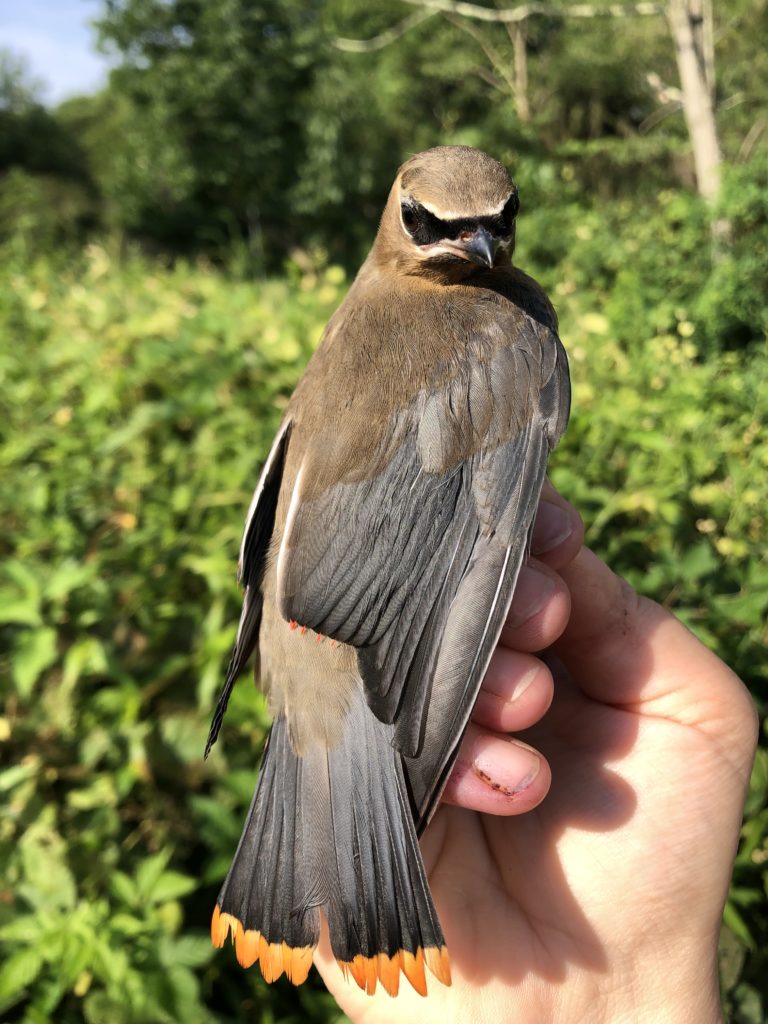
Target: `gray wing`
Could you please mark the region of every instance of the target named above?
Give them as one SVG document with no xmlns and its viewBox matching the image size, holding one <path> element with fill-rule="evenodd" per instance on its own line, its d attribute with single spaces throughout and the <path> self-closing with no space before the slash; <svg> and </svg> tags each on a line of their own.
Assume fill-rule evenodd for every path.
<svg viewBox="0 0 768 1024">
<path fill-rule="evenodd" d="M 338 483 L 305 500 L 297 490 L 278 562 L 278 599 L 282 616 L 355 647 L 369 705 L 381 720 L 395 723 L 394 743 L 404 756 L 418 826 L 425 826 L 447 778 L 484 674 L 506 616 L 527 546 L 549 454 L 564 428 L 569 406 L 567 359 L 554 332 L 527 320 L 511 348 L 501 348 L 485 361 L 468 359 L 447 385 L 419 397 L 392 417 L 382 445 L 389 457 L 369 478 Z"/>
</svg>

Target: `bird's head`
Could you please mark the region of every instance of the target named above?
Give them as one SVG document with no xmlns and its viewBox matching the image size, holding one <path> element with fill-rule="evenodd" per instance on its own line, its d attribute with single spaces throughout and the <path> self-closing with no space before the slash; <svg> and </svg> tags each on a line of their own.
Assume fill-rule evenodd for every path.
<svg viewBox="0 0 768 1024">
<path fill-rule="evenodd" d="M 480 150 L 463 146 L 445 146 L 431 149 L 409 159 L 399 170 L 382 220 L 382 231 L 388 256 L 410 272 L 464 277 L 481 268 L 486 269 L 508 262 L 514 246 L 515 220 L 519 205 L 517 189 L 505 168 L 497 161 Z"/>
</svg>

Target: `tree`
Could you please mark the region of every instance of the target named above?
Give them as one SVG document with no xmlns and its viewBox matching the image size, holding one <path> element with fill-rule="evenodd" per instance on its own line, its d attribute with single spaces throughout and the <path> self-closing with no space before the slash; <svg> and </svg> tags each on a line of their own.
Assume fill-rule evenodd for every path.
<svg viewBox="0 0 768 1024">
<path fill-rule="evenodd" d="M 256 5 L 245 0 L 221 0 L 213 5 L 202 0 L 111 0 L 99 25 L 102 42 L 122 54 L 122 64 L 112 74 L 110 89 L 123 94 L 125 143 L 111 170 L 115 202 L 125 201 L 124 220 L 136 231 L 161 238 L 170 245 L 222 246 L 243 234 L 256 257 L 265 247 L 280 250 L 280 236 L 289 217 L 283 198 L 296 179 L 303 149 L 303 95 L 309 83 L 316 39 L 317 5 L 307 0 L 267 0 Z"/>
<path fill-rule="evenodd" d="M 530 119 L 525 26 L 535 19 L 608 19 L 667 16 L 681 84 L 680 98 L 692 147 L 698 191 L 708 202 L 714 203 L 719 193 L 721 154 L 714 111 L 714 52 L 712 18 L 712 0 L 668 0 L 666 5 L 655 3 L 574 4 L 528 3 L 511 8 L 495 9 L 462 0 L 404 0 L 420 9 L 419 16 L 412 16 L 369 40 L 337 39 L 338 47 L 353 52 L 366 52 L 389 45 L 409 31 L 426 16 L 439 13 L 477 41 L 491 65 L 499 88 L 508 91 L 513 98 L 521 121 L 527 123 Z M 475 22 L 504 26 L 512 42 L 512 53 L 503 53 L 475 26 Z M 658 75 L 649 75 L 651 82 L 660 80 Z"/>
<path fill-rule="evenodd" d="M 41 105 L 41 97 L 45 84 L 32 73 L 27 59 L 6 47 L 0 47 L 0 110 L 18 114 L 28 110 L 31 106 Z"/>
<path fill-rule="evenodd" d="M 682 94 L 682 106 L 692 146 L 699 193 L 710 203 L 714 203 L 719 195 L 722 158 L 714 111 L 714 83 L 715 67 L 711 0 L 668 0 L 667 14 L 676 55 Z"/>
</svg>

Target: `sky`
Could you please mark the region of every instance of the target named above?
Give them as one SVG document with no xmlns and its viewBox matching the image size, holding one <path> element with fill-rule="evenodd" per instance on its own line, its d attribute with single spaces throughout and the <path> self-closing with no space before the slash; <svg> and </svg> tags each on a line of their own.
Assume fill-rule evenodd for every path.
<svg viewBox="0 0 768 1024">
<path fill-rule="evenodd" d="M 44 102 L 53 105 L 72 95 L 92 92 L 106 80 L 108 65 L 106 58 L 94 52 L 95 30 L 87 23 L 99 15 L 101 8 L 100 0 L 0 0 L 0 45 L 26 57 L 32 75 L 44 82 L 46 87 L 42 96 Z"/>
</svg>

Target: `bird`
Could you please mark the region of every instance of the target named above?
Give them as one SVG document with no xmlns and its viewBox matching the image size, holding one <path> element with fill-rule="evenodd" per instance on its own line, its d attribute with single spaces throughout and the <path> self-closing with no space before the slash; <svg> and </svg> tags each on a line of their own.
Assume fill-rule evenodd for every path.
<svg viewBox="0 0 768 1024">
<path fill-rule="evenodd" d="M 255 653 L 255 673 L 268 696 L 273 722 L 240 842 L 212 913 L 211 940 L 220 948 L 231 935 L 240 965 L 259 964 L 266 982 L 285 974 L 295 985 L 306 981 L 324 917 L 334 957 L 345 974 L 371 995 L 379 985 L 396 996 L 403 976 L 421 995 L 427 995 L 427 973 L 450 985 L 450 958 L 417 843 L 438 806 L 526 558 L 549 455 L 566 428 L 570 405 L 569 370 L 553 306 L 540 286 L 513 263 L 519 193 L 504 165 L 484 152 L 468 146 L 439 146 L 410 157 L 397 171 L 374 242 L 290 399 L 249 507 L 237 567 L 244 600 L 234 647 L 204 755 L 217 739 L 234 682 Z"/>
</svg>

